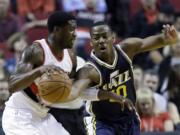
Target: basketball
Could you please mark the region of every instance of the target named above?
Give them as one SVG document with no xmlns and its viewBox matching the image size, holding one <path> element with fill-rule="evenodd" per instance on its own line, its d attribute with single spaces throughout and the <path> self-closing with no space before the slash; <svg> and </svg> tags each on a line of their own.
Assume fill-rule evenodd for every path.
<svg viewBox="0 0 180 135">
<path fill-rule="evenodd" d="M 38 89 L 39 95 L 42 99 L 50 103 L 56 103 L 63 102 L 69 95 L 71 90 L 72 84 L 72 82 L 68 75 L 64 72 L 60 73 L 56 71 L 51 71 L 53 72 L 45 73 L 43 74 L 38 81 L 37 85 Z"/>
</svg>

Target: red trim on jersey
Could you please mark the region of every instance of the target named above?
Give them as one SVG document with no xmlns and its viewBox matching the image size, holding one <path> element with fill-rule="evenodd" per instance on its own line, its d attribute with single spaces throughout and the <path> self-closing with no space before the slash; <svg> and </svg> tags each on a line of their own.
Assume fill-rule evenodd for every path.
<svg viewBox="0 0 180 135">
<path fill-rule="evenodd" d="M 36 95 L 38 94 L 38 88 L 36 84 L 34 83 L 32 83 L 30 87 L 32 92 Z"/>
<path fill-rule="evenodd" d="M 53 45 L 49 45 L 51 44 L 47 41 L 49 40 L 46 40 L 47 43 L 49 48 L 50 48 L 51 51 L 53 55 L 58 61 L 62 61 L 62 60 L 64 57 L 64 51 L 63 49 L 62 53 L 58 53 L 57 57 L 55 54 L 55 49 L 51 46 Z"/>
</svg>

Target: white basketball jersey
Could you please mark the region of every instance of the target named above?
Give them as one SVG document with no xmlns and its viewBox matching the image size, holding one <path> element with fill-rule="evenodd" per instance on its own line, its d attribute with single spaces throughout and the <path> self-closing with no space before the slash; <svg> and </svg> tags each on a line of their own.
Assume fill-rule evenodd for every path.
<svg viewBox="0 0 180 135">
<path fill-rule="evenodd" d="M 31 112 L 37 114 L 42 117 L 46 116 L 47 113 L 49 109 L 46 108 L 39 104 L 35 102 L 29 97 L 21 90 L 21 91 L 16 92 L 12 94 L 12 95 L 6 103 L 6 106 L 9 107 L 17 108 L 22 109 L 27 109 L 33 111 Z M 38 42 L 41 46 L 43 50 L 44 54 L 44 65 L 48 65 L 52 64 L 57 66 L 61 68 L 65 71 L 69 73 L 70 73 L 73 67 L 73 65 L 69 54 L 67 49 L 64 49 L 63 54 L 63 59 L 60 61 L 58 61 L 51 51 L 48 45 L 48 44 L 45 39 L 41 39 L 34 42 Z M 60 104 L 54 104 L 51 106 L 58 108 L 67 108 L 71 109 L 80 108 L 78 107 L 82 106 L 82 100 L 78 99 L 75 100 L 71 102 Z"/>
<path fill-rule="evenodd" d="M 63 57 L 61 61 L 57 60 L 57 59 L 53 54 L 46 40 L 44 39 L 40 39 L 42 40 L 36 40 L 35 42 L 39 43 L 41 46 L 44 52 L 44 64 L 42 65 L 55 65 L 59 67 L 65 71 L 66 72 L 70 73 L 72 71 L 72 67 L 73 67 L 72 61 L 67 49 L 64 49 L 63 53 Z"/>
<path fill-rule="evenodd" d="M 42 48 L 43 48 L 44 52 L 44 65 L 55 65 L 59 67 L 65 71 L 66 72 L 71 73 L 73 66 L 73 64 L 70 56 L 67 49 L 64 49 L 63 59 L 60 61 L 59 62 L 53 54 L 48 45 L 47 41 L 44 39 L 40 40 L 34 41 L 40 43 Z M 52 104 L 48 105 L 56 108 L 60 108 L 73 109 L 80 108 L 82 105 L 82 100 L 79 98 L 76 99 L 70 102 L 64 103 L 63 103 Z"/>
</svg>

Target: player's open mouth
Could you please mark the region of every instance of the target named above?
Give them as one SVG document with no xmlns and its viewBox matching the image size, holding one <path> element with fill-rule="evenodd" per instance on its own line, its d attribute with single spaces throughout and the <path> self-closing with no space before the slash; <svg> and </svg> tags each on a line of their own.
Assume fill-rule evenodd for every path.
<svg viewBox="0 0 180 135">
<path fill-rule="evenodd" d="M 106 47 L 100 47 L 100 51 L 105 51 L 106 49 Z"/>
</svg>

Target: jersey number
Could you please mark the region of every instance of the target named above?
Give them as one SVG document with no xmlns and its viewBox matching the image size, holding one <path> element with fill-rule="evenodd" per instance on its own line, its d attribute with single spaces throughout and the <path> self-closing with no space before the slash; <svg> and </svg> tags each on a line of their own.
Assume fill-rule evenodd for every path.
<svg viewBox="0 0 180 135">
<path fill-rule="evenodd" d="M 116 95 L 121 95 L 125 97 L 127 97 L 127 92 L 126 85 L 123 85 L 119 86 L 116 90 L 112 90 L 112 92 L 118 94 Z M 110 102 L 116 102 L 114 100 L 110 99 Z"/>
</svg>

